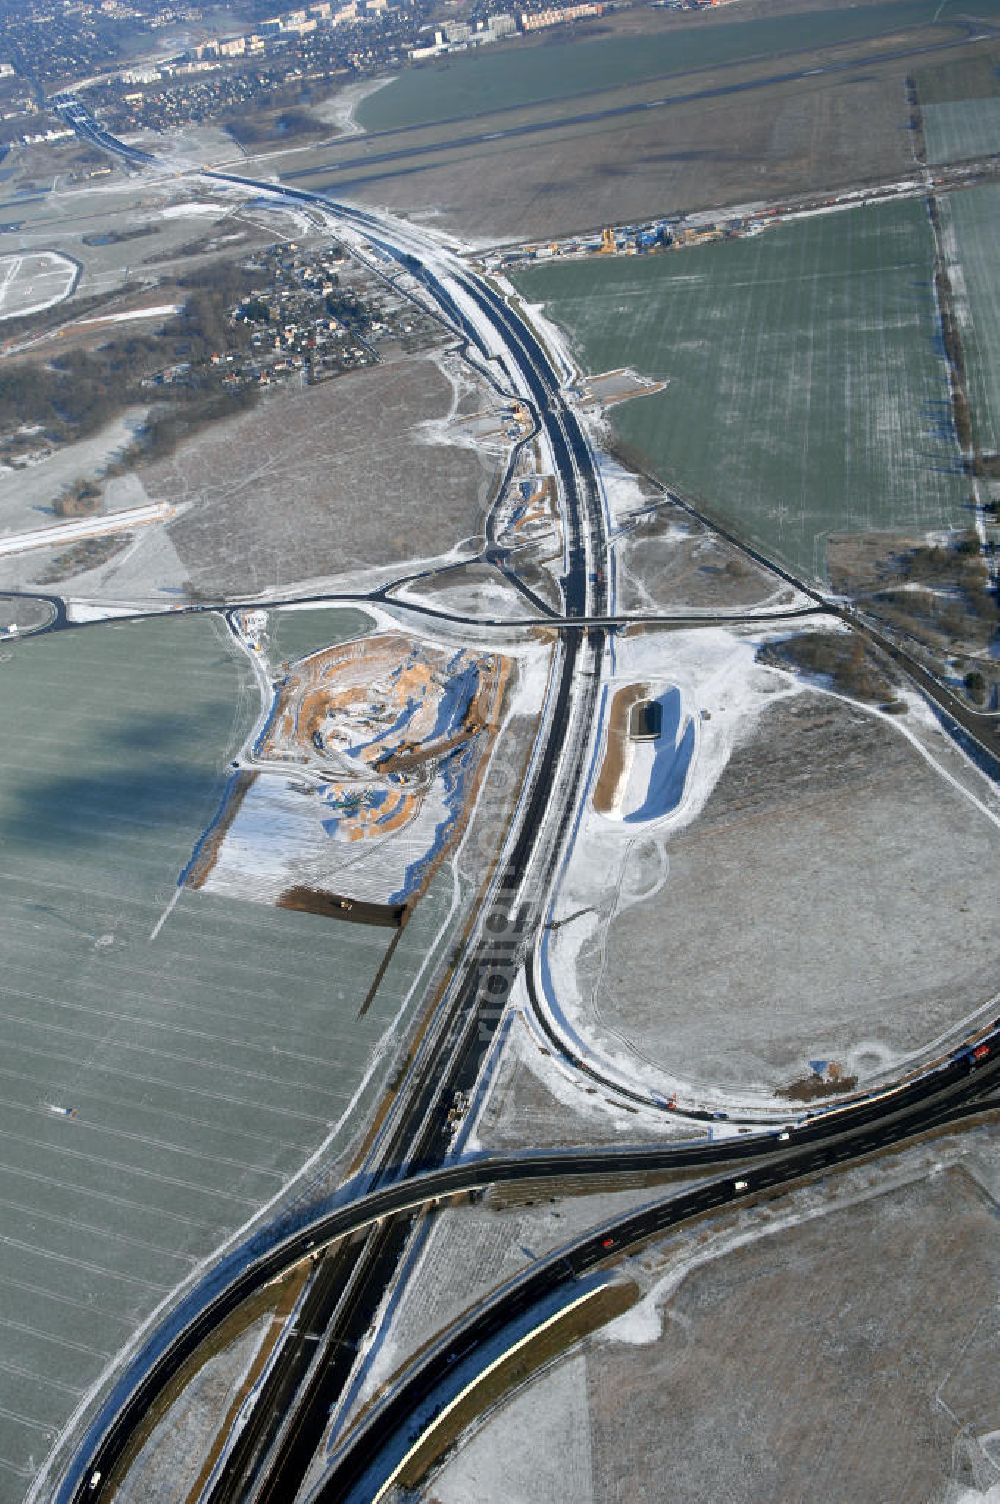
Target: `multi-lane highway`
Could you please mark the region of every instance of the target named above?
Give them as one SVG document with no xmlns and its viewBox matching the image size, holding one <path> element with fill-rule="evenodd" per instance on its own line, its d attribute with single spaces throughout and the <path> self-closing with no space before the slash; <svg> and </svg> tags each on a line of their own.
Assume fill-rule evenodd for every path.
<svg viewBox="0 0 1000 1504">
<path fill-rule="evenodd" d="M 400 1168 L 443 1164 L 453 1139 L 447 1114 L 457 1092 L 472 1086 L 494 1037 L 513 975 L 511 916 L 517 916 L 513 947 L 520 961 L 541 923 L 542 903 L 573 817 L 594 729 L 605 631 L 581 623 L 608 615 L 607 529 L 603 498 L 591 449 L 575 412 L 562 401 L 560 376 L 543 344 L 501 297 L 454 256 L 407 227 L 391 225 L 371 213 L 331 203 L 319 195 L 224 174 L 205 176 L 321 210 L 362 256 L 370 249 L 403 267 L 484 369 L 500 369 L 507 393 L 530 407 L 555 474 L 565 538 L 564 605 L 567 620 L 580 619 L 580 628 L 563 631 L 556 652 L 556 677 L 524 791 L 482 914 L 494 927 L 476 926 L 367 1158 L 365 1172 L 372 1187 L 398 1178 Z M 214 1480 L 212 1499 L 242 1498 L 261 1488 L 261 1496 L 290 1497 L 292 1472 L 317 1446 L 330 1411 L 330 1364 L 324 1382 L 303 1385 L 293 1402 L 295 1446 L 244 1448 Z M 402 1257 L 408 1226 L 397 1219 L 389 1236 L 376 1229 L 350 1263 L 352 1329 L 369 1325 Z M 122 1429 L 120 1416 L 104 1413 L 63 1486 L 62 1498 L 100 1497 Z M 153 159 L 108 137 L 75 97 L 63 95 L 54 103 L 80 136 L 138 166 L 150 166 Z M 349 1339 L 337 1337 L 334 1354 L 342 1364 Z M 177 1332 L 178 1347 L 190 1347 L 191 1332 Z M 343 1308 L 332 1291 L 328 1315 Z M 504 935 L 497 934 L 497 916 L 503 917 Z"/>
<path fill-rule="evenodd" d="M 573 1302 L 581 1277 L 665 1231 L 749 1197 L 786 1187 L 836 1166 L 887 1149 L 912 1135 L 940 1128 L 997 1105 L 996 1099 L 975 1102 L 986 1081 L 962 1079 L 962 1065 L 946 1073 L 954 1078 L 935 1090 L 932 1101 L 901 1102 L 874 1122 L 844 1127 L 819 1139 L 761 1157 L 759 1148 L 753 1169 L 736 1167 L 735 1173 L 715 1177 L 689 1190 L 663 1197 L 595 1228 L 537 1261 L 490 1296 L 474 1305 L 438 1339 L 408 1362 L 330 1458 L 320 1479 L 305 1497 L 305 1504 L 377 1504 L 421 1437 L 448 1403 L 474 1385 L 481 1354 L 488 1352 L 492 1363 L 526 1326 L 540 1326 L 558 1307 Z M 983 1075 L 995 1075 L 997 1061 Z"/>
<path fill-rule="evenodd" d="M 154 155 L 129 146 L 112 136 L 102 128 L 84 104 L 72 93 L 65 92 L 54 95 L 49 99 L 48 104 L 80 138 L 99 148 L 138 167 L 157 165 L 157 160 Z"/>
<path fill-rule="evenodd" d="M 563 612 L 546 706 L 528 775 L 484 902 L 450 978 L 429 1003 L 424 1029 L 366 1154 L 360 1179 L 367 1193 L 340 1207 L 300 1214 L 293 1229 L 266 1231 L 200 1285 L 133 1359 L 93 1423 L 54 1496 L 60 1503 L 100 1499 L 140 1420 L 194 1350 L 250 1294 L 301 1259 L 319 1254 L 302 1309 L 307 1316 L 288 1337 L 241 1435 L 218 1463 L 204 1497 L 212 1502 L 294 1498 L 352 1366 L 358 1341 L 370 1327 L 404 1257 L 417 1211 L 436 1197 L 506 1178 L 715 1165 L 731 1159 L 755 1163 L 752 1185 L 777 1184 L 936 1123 L 992 1071 L 1000 1030 L 991 1030 L 974 1052 L 960 1052 L 906 1086 L 786 1129 L 796 1143 L 778 1151 L 771 1132 L 732 1142 L 598 1155 L 523 1155 L 509 1161 L 448 1165 L 453 1130 L 447 1116 L 457 1094 L 472 1088 L 495 1038 L 513 982 L 539 937 L 549 889 L 573 825 L 597 728 L 597 706 L 607 627 L 615 619 L 610 598 L 607 519 L 593 455 L 577 415 L 563 398 L 560 370 L 528 324 L 458 258 L 409 226 L 281 184 L 207 172 L 208 178 L 318 210 L 359 255 L 386 259 L 413 279 L 414 295 L 462 339 L 469 357 L 506 392 L 529 406 L 556 478 L 564 533 Z M 663 1202 L 649 1220 L 601 1233 L 619 1245 L 742 1194 L 731 1180 L 715 1181 L 697 1193 Z M 80 136 L 142 168 L 155 165 L 150 155 L 113 141 L 73 96 L 60 96 L 57 107 Z M 340 1454 L 329 1497 L 344 1498 L 382 1443 L 368 1429 Z M 424 1370 L 399 1387 L 384 1435 L 395 1435 L 436 1376 Z M 599 1250 L 590 1239 L 564 1254 L 563 1280 L 585 1268 Z M 472 1352 L 510 1313 L 500 1307 L 466 1333 Z"/>
<path fill-rule="evenodd" d="M 504 1157 L 485 1156 L 414 1174 L 301 1222 L 236 1272 L 190 1297 L 177 1316 L 177 1332 L 159 1334 L 124 1376 L 56 1494 L 57 1501 L 96 1499 L 102 1488 L 89 1486 L 95 1473 L 108 1480 L 137 1427 L 187 1359 L 241 1303 L 285 1271 L 329 1246 L 380 1224 L 405 1224 L 410 1215 L 445 1198 L 515 1181 L 604 1180 L 608 1177 L 702 1169 L 709 1176 L 722 1165 L 732 1165 L 736 1174 L 710 1179 L 702 1189 L 709 1200 L 692 1206 L 671 1197 L 658 1199 L 645 1213 L 659 1226 L 740 1196 L 735 1179 L 748 1180 L 747 1194 L 804 1174 L 930 1128 L 992 1088 L 1000 1065 L 1000 1018 L 975 1050 L 965 1047 L 936 1070 L 897 1093 L 859 1109 L 824 1111 L 766 1136 L 668 1146 L 578 1151 L 526 1152 Z M 618 1250 L 646 1234 L 628 1218 L 600 1229 L 601 1240 L 612 1236 Z M 328 1293 L 319 1289 L 297 1324 L 304 1347 Z M 573 1258 L 592 1250 L 590 1236 L 574 1249 Z M 857 1150 L 856 1134 L 876 1135 Z"/>
</svg>

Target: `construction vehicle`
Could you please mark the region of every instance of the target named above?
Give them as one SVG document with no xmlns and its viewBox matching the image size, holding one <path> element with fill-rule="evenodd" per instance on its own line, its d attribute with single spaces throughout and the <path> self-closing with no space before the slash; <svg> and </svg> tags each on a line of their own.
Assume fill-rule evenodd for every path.
<svg viewBox="0 0 1000 1504">
<path fill-rule="evenodd" d="M 600 250 L 599 254 L 612 254 L 616 252 L 617 248 L 614 229 L 611 227 L 605 227 L 602 232 L 602 238 Z"/>
</svg>

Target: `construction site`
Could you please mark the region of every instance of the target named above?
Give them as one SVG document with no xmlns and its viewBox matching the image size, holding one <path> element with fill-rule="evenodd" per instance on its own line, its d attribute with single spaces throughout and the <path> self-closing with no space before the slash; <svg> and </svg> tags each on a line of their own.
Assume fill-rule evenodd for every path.
<svg viewBox="0 0 1000 1504">
<path fill-rule="evenodd" d="M 190 879 L 195 885 L 339 918 L 402 925 L 464 825 L 486 752 L 497 729 L 510 671 L 507 658 L 430 645 L 391 631 L 328 647 L 296 662 L 280 684 L 267 723 L 246 757 L 214 839 L 207 840 Z"/>
</svg>

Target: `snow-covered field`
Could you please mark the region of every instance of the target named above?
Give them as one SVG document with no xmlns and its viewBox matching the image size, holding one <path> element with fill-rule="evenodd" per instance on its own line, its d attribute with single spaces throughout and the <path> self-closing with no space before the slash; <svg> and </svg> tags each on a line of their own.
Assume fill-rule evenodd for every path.
<svg viewBox="0 0 1000 1504">
<path fill-rule="evenodd" d="M 340 135 L 346 137 L 363 133 L 363 128 L 356 119 L 357 110 L 364 100 L 393 82 L 393 75 L 380 78 L 366 78 L 338 89 L 332 97 L 315 107 L 316 116 L 332 125 Z"/>
<path fill-rule="evenodd" d="M 922 114 L 928 161 L 933 164 L 946 163 L 989 156 L 1000 150 L 1000 98 L 975 98 L 967 100 L 950 101 L 924 105 Z"/>
<path fill-rule="evenodd" d="M 995 452 L 1000 445 L 1000 280 L 997 276 L 997 245 L 1000 234 L 1000 186 L 988 184 L 948 196 L 941 201 L 942 223 L 956 313 L 959 320 L 969 387 L 975 436 L 981 449 Z"/>
<path fill-rule="evenodd" d="M 966 493 L 954 440 L 936 416 L 948 399 L 948 370 L 938 345 L 932 282 L 933 242 L 924 207 L 915 199 L 780 225 L 757 239 L 734 240 L 677 255 L 551 262 L 519 272 L 514 280 L 530 309 L 544 299 L 545 314 L 569 332 L 584 369 L 602 371 L 624 364 L 668 384 L 664 391 L 614 408 L 613 429 L 665 478 L 771 557 L 783 559 L 804 575 L 825 576 L 825 539 L 832 532 L 941 526 L 964 516 Z"/>
<path fill-rule="evenodd" d="M 99 317 L 76 320 L 76 327 L 83 327 L 89 325 L 100 325 L 129 322 L 150 319 L 164 320 L 177 313 L 182 305 L 173 303 L 141 307 L 118 313 L 103 315 Z"/>
<path fill-rule="evenodd" d="M 997 1495 L 996 1285 L 998 1257 L 991 1203 L 980 1193 L 978 1160 L 997 1165 L 997 1130 L 984 1126 L 956 1139 L 940 1139 L 825 1179 L 772 1202 L 750 1204 L 650 1245 L 627 1261 L 623 1270 L 647 1292 L 643 1301 L 525 1383 L 472 1427 L 428 1481 L 427 1496 L 452 1504 L 481 1499 L 490 1504 L 616 1504 L 623 1500 L 684 1500 L 686 1504 L 871 1504 L 875 1499 L 951 1504 L 992 1504 Z"/>
<path fill-rule="evenodd" d="M 914 696 L 908 715 L 887 718 L 755 662 L 765 630 L 715 628 L 619 638 L 605 706 L 616 685 L 641 683 L 674 704 L 659 751 L 640 743 L 620 780 L 617 806 L 600 815 L 588 802 L 556 890 L 539 953 L 538 981 L 545 1008 L 571 1048 L 595 1059 L 609 1078 L 656 1098 L 729 1110 L 795 1112 L 772 1095 L 836 1061 L 846 1076 L 869 1082 L 947 1048 L 994 999 L 996 952 L 980 884 L 984 873 L 1000 874 L 1000 807 L 990 787 L 952 747 Z"/>
<path fill-rule="evenodd" d="M 53 448 L 46 444 L 43 433 L 38 436 L 38 449 L 24 465 L 0 465 L 0 535 L 31 530 L 52 521 L 52 506 L 56 499 L 77 480 L 100 480 L 111 462 L 132 442 L 146 414 L 146 408 L 137 407 L 128 409 L 87 438 Z M 108 482 L 105 510 L 109 512 L 124 506 L 142 505 L 155 499 L 134 488 L 125 489 L 119 481 Z"/>
<path fill-rule="evenodd" d="M 0 256 L 0 321 L 33 313 L 54 305 L 67 298 L 74 288 L 80 268 L 78 264 L 65 255 L 54 251 L 43 250 L 19 255 Z"/>
<path fill-rule="evenodd" d="M 217 619 L 187 617 L 167 621 L 102 625 L 5 644 L 1 822 L 8 890 L 2 940 L 6 998 L 1 1037 L 7 1084 L 1 1109 L 0 1177 L 19 1206 L 23 1238 L 2 1245 L 0 1417 L 0 1499 L 15 1500 L 77 1405 L 155 1308 L 346 1125 L 352 1130 L 360 1098 L 399 1024 L 414 973 L 432 946 L 441 908 L 416 915 L 380 993 L 364 1020 L 355 1016 L 385 953 L 385 933 L 177 889 L 178 874 L 222 793 L 221 775 L 253 711 L 253 684 Z"/>
</svg>

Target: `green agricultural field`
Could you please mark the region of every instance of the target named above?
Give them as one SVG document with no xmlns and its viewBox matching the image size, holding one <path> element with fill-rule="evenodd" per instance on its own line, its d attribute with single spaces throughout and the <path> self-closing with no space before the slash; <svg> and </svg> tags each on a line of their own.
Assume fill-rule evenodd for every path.
<svg viewBox="0 0 1000 1504">
<path fill-rule="evenodd" d="M 940 20 L 948 25 L 950 7 L 933 0 L 882 0 L 873 4 L 760 19 L 678 27 L 665 17 L 662 29 L 639 35 L 570 39 L 533 47 L 518 45 L 499 51 L 461 56 L 410 69 L 361 104 L 356 119 L 366 131 L 398 129 L 487 114 L 503 108 L 528 106 L 712 67 L 873 38 Z M 998 0 L 980 0 L 973 8 L 979 14 L 994 14 Z"/>
<path fill-rule="evenodd" d="M 957 299 L 975 437 L 980 448 L 988 452 L 1000 451 L 1000 280 L 997 275 L 997 248 L 1000 243 L 1000 185 L 990 185 L 951 195 L 942 202 L 943 211 L 953 228 L 954 252 L 962 277 L 952 279 L 964 288 L 964 296 Z"/>
<path fill-rule="evenodd" d="M 973 54 L 914 71 L 914 80 L 921 105 L 926 106 L 947 102 L 997 97 L 1000 90 L 1000 53 L 994 45 Z"/>
<path fill-rule="evenodd" d="M 236 656 L 220 621 L 201 616 L 132 624 L 106 624 L 4 644 L 0 664 L 5 713 L 0 731 L 0 875 L 5 903 L 0 948 L 0 1200 L 5 1236 L 0 1247 L 0 1502 L 15 1504 L 82 1396 L 141 1322 L 214 1248 L 280 1192 L 347 1111 L 378 1036 L 398 1011 L 422 955 L 430 952 L 452 894 L 432 890 L 407 929 L 369 1014 L 359 1022 L 358 1007 L 385 951 L 390 933 L 176 887 L 195 842 L 219 805 L 225 768 L 259 707 L 248 662 Z"/>
<path fill-rule="evenodd" d="M 283 660 L 292 661 L 323 648 L 370 632 L 376 623 L 369 613 L 353 608 L 320 608 L 272 610 L 268 614 L 269 659 L 275 666 Z"/>
<path fill-rule="evenodd" d="M 1000 97 L 940 103 L 927 106 L 923 109 L 923 126 L 928 163 L 935 164 L 969 160 L 991 155 L 1000 151 Z"/>
<path fill-rule="evenodd" d="M 819 579 L 825 576 L 825 539 L 829 532 L 880 529 L 928 529 L 962 521 L 967 491 L 953 434 L 946 367 L 939 346 L 931 277 L 932 235 L 923 204 L 912 201 L 816 217 L 769 230 L 758 237 L 644 258 L 596 259 L 529 270 L 516 278 L 521 292 L 572 333 L 583 367 L 595 372 L 627 364 L 669 384 L 663 392 L 614 409 L 614 427 L 620 437 L 643 454 L 661 477 L 771 555 Z"/>
</svg>

